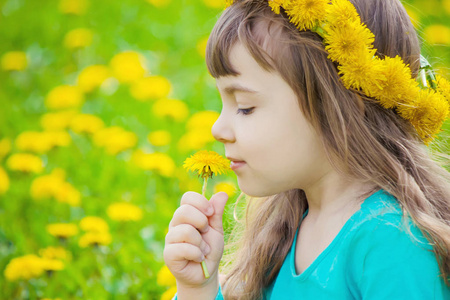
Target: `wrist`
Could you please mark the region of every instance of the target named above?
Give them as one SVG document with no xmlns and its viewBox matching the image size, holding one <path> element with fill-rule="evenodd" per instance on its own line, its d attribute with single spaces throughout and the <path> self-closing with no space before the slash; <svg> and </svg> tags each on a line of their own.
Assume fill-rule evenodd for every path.
<svg viewBox="0 0 450 300">
<path fill-rule="evenodd" d="M 205 285 L 197 287 L 187 286 L 181 283 L 177 282 L 177 300 L 189 300 L 193 299 L 200 300 L 214 300 L 216 297 L 219 290 L 219 281 L 216 275 L 215 278 L 211 278 Z"/>
</svg>

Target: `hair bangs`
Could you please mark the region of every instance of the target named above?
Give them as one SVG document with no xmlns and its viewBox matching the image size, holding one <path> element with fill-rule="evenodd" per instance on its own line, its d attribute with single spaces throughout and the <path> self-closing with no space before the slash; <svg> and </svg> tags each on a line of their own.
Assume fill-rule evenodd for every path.
<svg viewBox="0 0 450 300">
<path fill-rule="evenodd" d="M 257 10 L 253 6 L 252 10 L 244 6 L 244 1 L 228 8 L 220 17 L 216 23 L 209 37 L 206 48 L 206 63 L 209 73 L 215 78 L 223 76 L 237 76 L 241 74 L 234 68 L 230 61 L 230 54 L 231 50 L 236 43 L 240 43 L 244 46 L 259 65 L 266 71 L 272 71 L 277 69 L 277 64 L 271 57 L 282 57 L 284 47 L 279 47 L 283 37 L 282 32 L 283 26 L 286 26 L 285 21 L 280 19 L 281 22 L 275 22 L 270 7 L 261 2 Z M 261 18 L 261 16 L 269 16 L 266 18 Z"/>
<path fill-rule="evenodd" d="M 230 10 L 233 10 L 233 7 L 229 7 L 221 16 L 216 23 L 207 41 L 205 61 L 206 61 L 207 68 L 212 77 L 217 78 L 223 76 L 230 76 L 228 75 L 236 76 L 240 74 L 232 66 L 230 59 L 230 53 L 232 48 L 236 43 L 238 39 L 237 27 L 244 17 L 245 16 L 231 13 L 226 13 Z"/>
</svg>

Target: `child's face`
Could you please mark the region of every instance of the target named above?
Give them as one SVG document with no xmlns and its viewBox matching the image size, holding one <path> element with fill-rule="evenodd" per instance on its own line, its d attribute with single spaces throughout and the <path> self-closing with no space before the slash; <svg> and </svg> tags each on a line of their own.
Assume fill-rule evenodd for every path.
<svg viewBox="0 0 450 300">
<path fill-rule="evenodd" d="M 296 188 L 304 189 L 311 186 L 331 169 L 319 138 L 301 112 L 297 98 L 294 92 L 278 73 L 270 73 L 261 68 L 242 45 L 238 43 L 233 48 L 230 54 L 231 64 L 241 75 L 221 77 L 216 80 L 223 104 L 221 114 L 211 130 L 216 139 L 224 144 L 226 156 L 233 160 L 244 161 L 235 171 L 241 191 L 252 196 L 267 196 Z M 238 85 L 256 91 L 255 93 L 239 91 L 232 93 L 226 90 L 234 85 Z"/>
</svg>

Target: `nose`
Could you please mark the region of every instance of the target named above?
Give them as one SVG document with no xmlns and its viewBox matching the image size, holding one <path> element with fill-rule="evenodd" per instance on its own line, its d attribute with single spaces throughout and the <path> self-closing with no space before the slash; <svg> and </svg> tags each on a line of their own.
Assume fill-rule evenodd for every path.
<svg viewBox="0 0 450 300">
<path fill-rule="evenodd" d="M 235 137 L 233 129 L 231 124 L 231 120 L 230 116 L 226 114 L 222 111 L 219 117 L 213 125 L 211 130 L 212 134 L 217 141 L 224 143 L 228 143 L 233 142 L 235 141 Z"/>
</svg>

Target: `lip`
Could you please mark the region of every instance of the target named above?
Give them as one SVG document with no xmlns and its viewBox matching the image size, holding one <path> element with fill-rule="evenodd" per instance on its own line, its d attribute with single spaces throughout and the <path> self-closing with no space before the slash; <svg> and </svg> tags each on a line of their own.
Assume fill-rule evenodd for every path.
<svg viewBox="0 0 450 300">
<path fill-rule="evenodd" d="M 240 160 L 230 156 L 226 156 L 228 160 L 231 160 L 230 167 L 233 171 L 244 166 L 246 164 L 245 161 Z"/>
<path fill-rule="evenodd" d="M 243 161 L 231 161 L 230 166 L 230 168 L 234 171 L 239 168 L 240 168 L 245 165 L 245 162 Z"/>
</svg>

